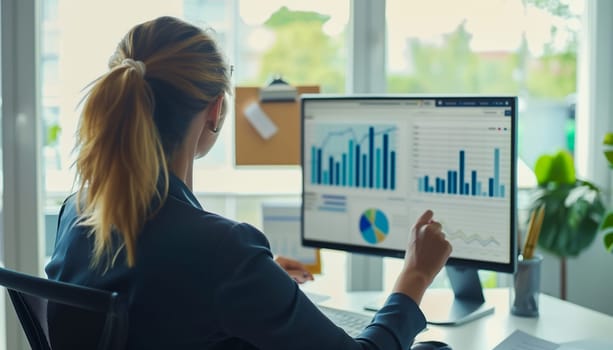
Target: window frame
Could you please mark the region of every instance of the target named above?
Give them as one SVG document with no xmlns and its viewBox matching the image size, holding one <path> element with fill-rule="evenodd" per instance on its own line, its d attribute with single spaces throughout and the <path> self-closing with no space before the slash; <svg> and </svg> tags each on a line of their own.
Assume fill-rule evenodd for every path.
<svg viewBox="0 0 613 350">
<path fill-rule="evenodd" d="M 3 200 L 4 264 L 9 268 L 36 275 L 42 274 L 41 266 L 43 249 L 42 234 L 41 186 L 42 180 L 40 168 L 41 158 L 40 116 L 39 71 L 40 67 L 39 56 L 40 50 L 39 3 L 35 0 L 3 0 L 1 4 L 2 56 L 2 157 Z M 29 348 L 24 334 L 14 313 L 8 295 L 3 293 L 5 298 L 6 336 L 6 349 L 24 350 Z"/>
</svg>

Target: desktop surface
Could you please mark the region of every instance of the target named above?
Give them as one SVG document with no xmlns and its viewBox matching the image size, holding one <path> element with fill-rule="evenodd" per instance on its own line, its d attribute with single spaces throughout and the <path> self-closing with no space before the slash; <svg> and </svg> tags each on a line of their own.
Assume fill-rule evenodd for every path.
<svg viewBox="0 0 613 350">
<path fill-rule="evenodd" d="M 601 340 L 608 344 L 613 344 L 613 317 L 593 310 L 543 294 L 540 295 L 540 316 L 535 318 L 518 317 L 510 314 L 509 288 L 484 289 L 487 301 L 496 307 L 492 314 L 458 326 L 448 326 L 428 325 L 427 330 L 421 333 L 416 337 L 415 342 L 432 340 L 444 342 L 456 350 L 490 350 L 494 348 L 516 330 L 521 330 L 529 334 L 557 343 L 564 343 L 586 339 Z M 322 305 L 349 310 L 369 315 L 374 314 L 365 310 L 362 306 L 382 296 L 382 292 L 369 292 L 339 292 L 320 302 Z M 301 287 L 307 291 L 317 291 L 317 282 Z M 446 290 L 431 289 L 426 293 L 445 293 L 450 291 Z"/>
</svg>

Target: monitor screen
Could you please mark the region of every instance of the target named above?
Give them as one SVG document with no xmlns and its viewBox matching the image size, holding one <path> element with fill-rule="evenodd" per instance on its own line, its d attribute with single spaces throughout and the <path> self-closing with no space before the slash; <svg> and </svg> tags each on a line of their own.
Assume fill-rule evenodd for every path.
<svg viewBox="0 0 613 350">
<path fill-rule="evenodd" d="M 302 242 L 304 246 L 338 249 L 353 252 L 398 257 L 404 256 L 411 226 L 426 209 L 432 209 L 436 218 L 454 249 L 447 265 L 465 265 L 472 268 L 508 272 L 514 271 L 516 242 L 515 234 L 516 154 L 515 150 L 517 97 L 467 96 L 347 96 L 306 95 L 301 98 L 303 195 L 302 208 Z"/>
</svg>

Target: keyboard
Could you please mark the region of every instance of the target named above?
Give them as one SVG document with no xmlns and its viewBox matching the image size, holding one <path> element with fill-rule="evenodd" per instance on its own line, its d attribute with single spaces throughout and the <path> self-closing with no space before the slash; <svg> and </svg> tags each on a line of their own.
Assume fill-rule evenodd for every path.
<svg viewBox="0 0 613 350">
<path fill-rule="evenodd" d="M 361 333 L 367 325 L 371 323 L 373 316 L 362 314 L 356 312 L 319 305 L 317 306 L 322 312 L 325 315 L 336 325 L 344 330 L 348 334 L 353 337 L 355 337 Z"/>
</svg>

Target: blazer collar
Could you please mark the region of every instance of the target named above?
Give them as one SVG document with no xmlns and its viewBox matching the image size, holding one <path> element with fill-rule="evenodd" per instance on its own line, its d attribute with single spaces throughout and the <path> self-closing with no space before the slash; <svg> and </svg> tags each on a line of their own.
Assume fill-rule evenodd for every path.
<svg viewBox="0 0 613 350">
<path fill-rule="evenodd" d="M 169 191 L 168 195 L 187 203 L 192 206 L 201 210 L 203 210 L 201 205 L 193 193 L 180 178 L 169 172 Z"/>
</svg>

